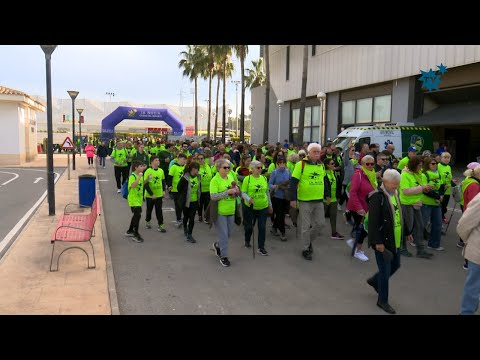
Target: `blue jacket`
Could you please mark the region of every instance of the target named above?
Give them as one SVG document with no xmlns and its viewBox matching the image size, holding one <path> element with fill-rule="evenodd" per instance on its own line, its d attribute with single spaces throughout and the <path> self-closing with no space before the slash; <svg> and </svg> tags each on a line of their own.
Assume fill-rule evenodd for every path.
<svg viewBox="0 0 480 360">
<path fill-rule="evenodd" d="M 289 169 L 285 167 L 285 169 L 276 168 L 271 174 L 270 176 L 269 183 L 269 189 L 273 191 L 273 185 L 279 185 L 283 183 L 286 183 L 285 188 L 288 189 L 289 187 L 289 183 L 291 178 L 291 174 Z M 274 191 L 273 193 L 273 197 L 283 199 L 285 199 L 285 195 L 284 191 L 281 185 L 281 187 Z"/>
</svg>

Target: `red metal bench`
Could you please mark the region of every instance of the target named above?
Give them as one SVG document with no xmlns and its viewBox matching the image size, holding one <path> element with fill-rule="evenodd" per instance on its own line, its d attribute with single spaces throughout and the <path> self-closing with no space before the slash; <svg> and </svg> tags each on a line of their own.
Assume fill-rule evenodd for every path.
<svg viewBox="0 0 480 360">
<path fill-rule="evenodd" d="M 100 213 L 99 202 L 99 194 L 97 194 L 92 205 L 90 213 L 86 214 L 78 214 L 66 213 L 60 217 L 58 224 L 52 236 L 51 243 L 53 244 L 50 267 L 50 271 L 58 271 L 59 267 L 59 260 L 61 256 L 65 251 L 76 248 L 82 250 L 87 255 L 88 269 L 96 268 L 94 249 L 90 239 L 95 236 L 95 223 L 97 218 Z M 93 257 L 93 267 L 90 266 L 90 261 L 88 253 L 82 247 L 76 246 L 70 246 L 64 249 L 57 257 L 57 265 L 56 270 L 52 270 L 53 259 L 56 241 L 77 243 L 80 242 L 89 242 L 92 249 Z"/>
</svg>

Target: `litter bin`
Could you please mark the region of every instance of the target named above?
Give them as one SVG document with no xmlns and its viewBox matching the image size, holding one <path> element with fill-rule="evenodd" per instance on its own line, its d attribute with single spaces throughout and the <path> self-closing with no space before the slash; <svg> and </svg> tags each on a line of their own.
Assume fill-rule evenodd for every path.
<svg viewBox="0 0 480 360">
<path fill-rule="evenodd" d="M 96 176 L 88 174 L 80 175 L 78 183 L 79 185 L 79 205 L 85 207 L 91 207 L 95 198 L 96 192 Z"/>
</svg>

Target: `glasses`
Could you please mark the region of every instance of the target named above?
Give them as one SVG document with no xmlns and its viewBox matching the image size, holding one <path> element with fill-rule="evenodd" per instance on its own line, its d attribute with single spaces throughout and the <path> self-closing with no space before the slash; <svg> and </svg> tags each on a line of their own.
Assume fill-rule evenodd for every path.
<svg viewBox="0 0 480 360">
<path fill-rule="evenodd" d="M 429 164 L 433 165 L 437 165 L 437 162 L 432 162 Z"/>
<path fill-rule="evenodd" d="M 254 167 L 257 169 L 261 170 L 263 168 L 261 167 Z"/>
<path fill-rule="evenodd" d="M 366 163 L 365 166 L 372 166 L 375 164 L 373 163 Z"/>
<path fill-rule="evenodd" d="M 230 169 L 230 166 L 224 166 L 223 169 Z"/>
</svg>

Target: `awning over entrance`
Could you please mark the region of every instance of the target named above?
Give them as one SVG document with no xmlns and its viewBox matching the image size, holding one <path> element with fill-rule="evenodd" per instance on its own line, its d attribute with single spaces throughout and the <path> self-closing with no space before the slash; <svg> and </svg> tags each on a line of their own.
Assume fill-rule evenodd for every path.
<svg viewBox="0 0 480 360">
<path fill-rule="evenodd" d="M 470 103 L 444 104 L 432 111 L 413 120 L 416 126 L 434 126 L 457 125 L 474 125 L 472 124 L 480 125 L 480 102 L 472 102 Z"/>
</svg>

